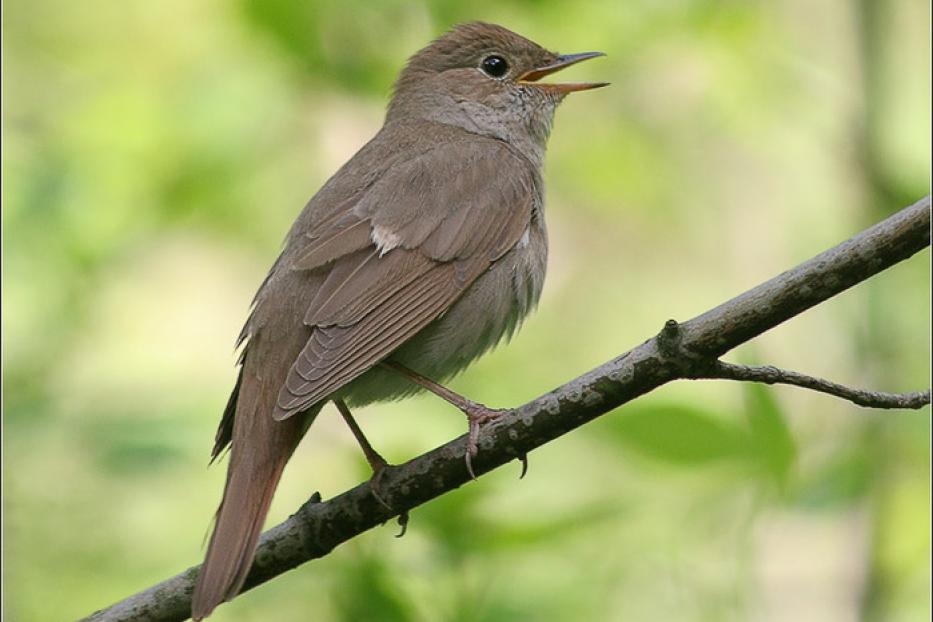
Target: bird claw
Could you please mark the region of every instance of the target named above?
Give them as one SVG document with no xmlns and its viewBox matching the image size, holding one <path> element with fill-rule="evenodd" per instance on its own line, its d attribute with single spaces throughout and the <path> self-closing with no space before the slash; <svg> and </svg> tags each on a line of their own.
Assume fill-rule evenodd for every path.
<svg viewBox="0 0 933 622">
<path fill-rule="evenodd" d="M 524 478 L 528 471 L 528 459 L 527 454 L 524 453 L 517 457 L 521 462 L 522 467 L 521 472 L 519 478 L 520 480 Z"/>
<path fill-rule="evenodd" d="M 372 461 L 370 464 L 373 473 L 369 481 L 370 490 L 373 496 L 382 506 L 391 511 L 394 508 L 386 501 L 381 489 L 381 481 L 385 473 L 391 465 L 382 459 L 381 462 Z"/>
<path fill-rule="evenodd" d="M 467 451 L 465 455 L 465 460 L 466 468 L 471 480 L 476 480 L 477 478 L 472 466 L 472 453 L 468 447 Z"/>
<path fill-rule="evenodd" d="M 383 460 L 380 462 L 371 463 L 373 470 L 373 474 L 369 482 L 371 493 L 376 500 L 388 510 L 394 511 L 392 507 L 386 500 L 383 495 L 381 488 L 381 480 L 385 473 L 391 465 Z M 400 538 L 406 534 L 410 518 L 408 510 L 401 512 L 398 516 L 398 523 L 401 528 L 400 532 L 394 536 Z"/>
<path fill-rule="evenodd" d="M 405 511 L 398 515 L 398 523 L 402 530 L 394 537 L 401 538 L 406 534 L 410 518 L 409 511 Z"/>
<path fill-rule="evenodd" d="M 465 457 L 466 467 L 471 479 L 477 480 L 472 463 L 472 458 L 478 454 L 479 449 L 478 442 L 481 426 L 486 423 L 494 420 L 510 412 L 505 409 L 492 409 L 478 403 L 472 402 L 462 409 L 469 421 L 469 430 Z"/>
</svg>

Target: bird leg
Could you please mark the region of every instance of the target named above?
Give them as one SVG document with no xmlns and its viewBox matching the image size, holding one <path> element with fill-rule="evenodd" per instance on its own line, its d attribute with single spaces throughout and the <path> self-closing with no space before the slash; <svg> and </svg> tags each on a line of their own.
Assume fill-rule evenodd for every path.
<svg viewBox="0 0 933 622">
<path fill-rule="evenodd" d="M 360 446 L 373 472 L 370 482 L 370 486 L 373 496 L 387 509 L 392 510 L 391 506 L 387 503 L 382 494 L 380 484 L 383 475 L 389 464 L 372 446 L 353 417 L 349 409 L 343 400 L 332 400 Z M 395 537 L 399 538 L 405 535 L 409 521 L 409 513 L 406 509 L 399 515 L 398 520 L 401 530 Z"/>
<path fill-rule="evenodd" d="M 477 402 L 473 401 L 394 361 L 382 361 L 382 365 L 403 375 L 416 384 L 433 393 L 459 409 L 466 415 L 469 423 L 469 432 L 465 457 L 467 469 L 472 479 L 476 479 L 472 466 L 472 459 L 478 452 L 478 441 L 480 426 L 509 412 L 507 409 L 493 409 Z M 523 469 L 522 474 L 523 476 L 527 468 L 527 458 L 522 456 Z"/>
<path fill-rule="evenodd" d="M 333 399 L 334 403 L 362 450 L 367 461 L 372 469 L 373 473 L 370 483 L 373 495 L 380 503 L 388 509 L 392 509 L 382 496 L 379 484 L 384 473 L 389 464 L 372 446 L 353 417 L 349 409 L 343 400 Z"/>
</svg>

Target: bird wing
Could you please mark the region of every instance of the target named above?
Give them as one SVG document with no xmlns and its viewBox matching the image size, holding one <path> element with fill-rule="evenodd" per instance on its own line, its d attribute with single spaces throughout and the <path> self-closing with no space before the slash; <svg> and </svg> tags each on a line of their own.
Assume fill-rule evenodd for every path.
<svg viewBox="0 0 933 622">
<path fill-rule="evenodd" d="M 447 143 L 389 170 L 347 209 L 316 225 L 307 235 L 305 248 L 296 254 L 290 269 L 328 271 L 307 309 L 303 322 L 312 328 L 310 338 L 291 367 L 278 396 L 274 417 L 282 420 L 309 407 L 366 372 L 436 318 L 440 317 L 483 272 L 518 243 L 532 219 L 535 173 L 530 164 L 499 141 L 474 139 Z"/>
</svg>

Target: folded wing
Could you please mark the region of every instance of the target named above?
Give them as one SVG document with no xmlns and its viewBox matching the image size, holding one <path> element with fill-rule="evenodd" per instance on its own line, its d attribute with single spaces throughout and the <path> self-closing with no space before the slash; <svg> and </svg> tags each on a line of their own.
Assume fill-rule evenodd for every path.
<svg viewBox="0 0 933 622">
<path fill-rule="evenodd" d="M 303 322 L 313 329 L 310 338 L 290 370 L 278 398 L 274 416 L 281 420 L 310 407 L 367 371 L 443 313 L 484 272 L 519 241 L 532 219 L 534 173 L 530 164 L 499 141 L 475 140 L 447 143 L 388 171 L 349 208 L 314 227 L 290 269 L 328 271 L 309 306 Z"/>
</svg>

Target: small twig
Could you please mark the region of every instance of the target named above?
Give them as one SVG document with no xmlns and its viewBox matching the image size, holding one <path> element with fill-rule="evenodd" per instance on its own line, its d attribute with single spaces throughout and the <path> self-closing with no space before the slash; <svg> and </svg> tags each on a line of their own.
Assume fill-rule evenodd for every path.
<svg viewBox="0 0 933 622">
<path fill-rule="evenodd" d="M 688 376 L 692 379 L 718 379 L 792 385 L 835 396 L 865 407 L 885 409 L 919 409 L 931 403 L 931 394 L 929 390 L 905 393 L 890 393 L 851 388 L 834 382 L 793 371 L 781 369 L 773 366 L 744 366 L 716 360 L 712 365 Z"/>
</svg>

